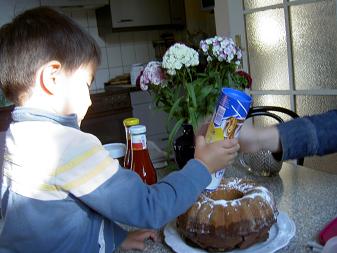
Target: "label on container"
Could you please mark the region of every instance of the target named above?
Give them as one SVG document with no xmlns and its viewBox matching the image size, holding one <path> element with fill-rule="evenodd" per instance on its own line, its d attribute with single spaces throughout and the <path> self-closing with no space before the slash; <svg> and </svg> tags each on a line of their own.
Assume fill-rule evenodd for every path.
<svg viewBox="0 0 337 253">
<path fill-rule="evenodd" d="M 210 143 L 228 138 L 230 139 L 238 137 L 239 132 L 248 113 L 249 108 L 251 103 L 251 97 L 244 93 L 240 91 L 226 88 L 221 91 L 216 108 L 211 121 L 208 127 L 207 132 L 205 138 L 207 143 Z M 215 190 L 218 186 L 224 174 L 225 168 L 212 174 L 212 180 L 210 184 L 205 188 L 208 190 Z"/>
<path fill-rule="evenodd" d="M 146 135 L 144 134 L 141 134 L 137 135 L 133 135 L 131 136 L 132 148 L 134 150 L 143 150 L 147 148 L 147 146 Z"/>
<path fill-rule="evenodd" d="M 211 178 L 211 182 L 206 188 L 206 189 L 212 191 L 216 189 L 219 185 L 224 174 L 225 170 L 226 169 L 221 169 L 223 170 L 219 170 L 216 172 L 211 174 L 212 180 Z"/>
<path fill-rule="evenodd" d="M 243 124 L 247 113 L 247 109 L 241 104 L 239 100 L 231 98 L 225 95 L 220 97 L 219 101 L 217 105 L 216 109 L 207 131 L 206 136 L 206 142 L 211 143 L 219 140 L 223 140 L 225 138 L 234 138 L 238 136 L 239 131 Z"/>
</svg>

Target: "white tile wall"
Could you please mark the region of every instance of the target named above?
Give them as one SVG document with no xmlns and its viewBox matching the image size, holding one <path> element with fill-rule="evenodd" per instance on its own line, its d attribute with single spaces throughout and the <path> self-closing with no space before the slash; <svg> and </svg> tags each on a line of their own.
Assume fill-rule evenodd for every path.
<svg viewBox="0 0 337 253">
<path fill-rule="evenodd" d="M 101 38 L 98 34 L 96 18 L 94 10 L 83 10 L 70 13 L 71 17 L 78 21 L 80 25 L 87 29 L 91 35 L 95 38 L 101 48 L 102 54 L 102 62 L 97 71 L 94 84 L 91 89 L 92 93 L 104 88 L 104 83 L 115 76 L 130 72 L 131 65 L 135 63 L 145 63 L 151 60 L 155 59 L 154 49 L 152 45 L 152 39 L 159 39 L 160 31 L 123 32 L 117 33 L 112 33 Z"/>
<path fill-rule="evenodd" d="M 129 32 L 112 33 L 103 38 L 99 37 L 97 27 L 96 16 L 94 10 L 74 10 L 63 12 L 78 22 L 83 27 L 88 30 L 91 35 L 95 38 L 102 51 L 102 61 L 97 71 L 95 80 L 91 88 L 91 92 L 96 92 L 104 88 L 104 82 L 118 75 L 129 72 L 132 64 L 135 63 L 145 63 L 156 58 L 152 44 L 152 40 L 156 40 L 160 38 L 160 31 L 151 31 Z M 40 0 L 0 0 L 0 26 L 8 22 L 17 14 L 25 10 L 39 6 L 40 6 Z"/>
<path fill-rule="evenodd" d="M 26 10 L 29 9 L 40 6 L 40 1 L 38 0 L 28 0 L 30 1 L 24 0 L 16 0 L 12 2 L 14 2 L 14 6 L 13 15 L 17 15 Z"/>
<path fill-rule="evenodd" d="M 148 33 L 144 32 L 135 32 L 134 35 L 134 41 L 136 42 L 134 45 L 135 50 L 135 54 L 136 62 L 142 62 L 150 60 L 149 57 L 148 37 Z"/>
<path fill-rule="evenodd" d="M 7 23 L 13 18 L 14 14 L 14 2 L 11 0 L 1 0 L 0 5 L 0 26 L 1 26 L 6 23 Z"/>
<path fill-rule="evenodd" d="M 105 49 L 107 50 L 108 66 L 112 68 L 117 67 L 119 67 L 123 65 L 122 62 L 122 56 L 121 47 L 119 43 L 117 45 L 117 43 L 115 44 L 108 44 L 107 48 Z"/>
</svg>

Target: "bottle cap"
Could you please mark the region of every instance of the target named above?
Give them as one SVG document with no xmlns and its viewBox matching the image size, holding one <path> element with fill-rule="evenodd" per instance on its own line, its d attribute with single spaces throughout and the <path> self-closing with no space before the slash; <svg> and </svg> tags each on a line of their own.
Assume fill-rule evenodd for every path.
<svg viewBox="0 0 337 253">
<path fill-rule="evenodd" d="M 139 119 L 137 118 L 127 118 L 123 120 L 123 125 L 126 126 L 131 126 L 138 125 L 139 123 Z"/>
<path fill-rule="evenodd" d="M 131 126 L 129 129 L 130 134 L 141 134 L 146 133 L 146 126 L 144 125 L 138 125 L 134 126 Z"/>
</svg>

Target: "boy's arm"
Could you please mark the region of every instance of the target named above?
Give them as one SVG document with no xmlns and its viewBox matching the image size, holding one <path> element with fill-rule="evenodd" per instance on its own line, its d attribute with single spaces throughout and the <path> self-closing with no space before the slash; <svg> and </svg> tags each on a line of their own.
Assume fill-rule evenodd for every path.
<svg viewBox="0 0 337 253">
<path fill-rule="evenodd" d="M 196 160 L 190 160 L 182 170 L 171 173 L 156 184 L 151 186 L 144 184 L 136 173 L 120 167 L 114 175 L 93 191 L 85 195 L 77 197 L 97 212 L 111 220 L 139 227 L 148 228 L 159 228 L 189 208 L 189 207 L 197 198 L 201 192 L 210 182 L 210 175 L 207 170 L 201 163 Z"/>
<path fill-rule="evenodd" d="M 146 228 L 158 228 L 185 211 L 197 198 L 200 193 L 210 182 L 210 172 L 222 168 L 234 159 L 239 148 L 237 141 L 229 140 L 210 144 L 206 144 L 202 137 L 196 143 L 196 159 L 191 159 L 182 170 L 170 174 L 155 185 L 149 186 L 143 183 L 138 175 L 132 171 L 121 168 L 117 160 L 110 157 L 108 152 L 104 149 L 97 138 L 89 134 L 79 133 L 77 139 L 69 140 L 69 145 L 63 153 L 64 161 L 56 171 L 56 181 L 60 189 L 69 193 L 103 216 L 111 220 Z"/>
</svg>

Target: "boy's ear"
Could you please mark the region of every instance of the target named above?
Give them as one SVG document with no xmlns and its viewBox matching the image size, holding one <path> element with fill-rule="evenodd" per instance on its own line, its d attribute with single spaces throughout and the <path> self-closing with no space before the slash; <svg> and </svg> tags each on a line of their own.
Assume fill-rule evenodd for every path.
<svg viewBox="0 0 337 253">
<path fill-rule="evenodd" d="M 57 83 L 61 70 L 61 63 L 57 61 L 51 61 L 41 67 L 40 78 L 40 84 L 43 90 L 48 93 L 53 95 L 57 87 Z"/>
</svg>

